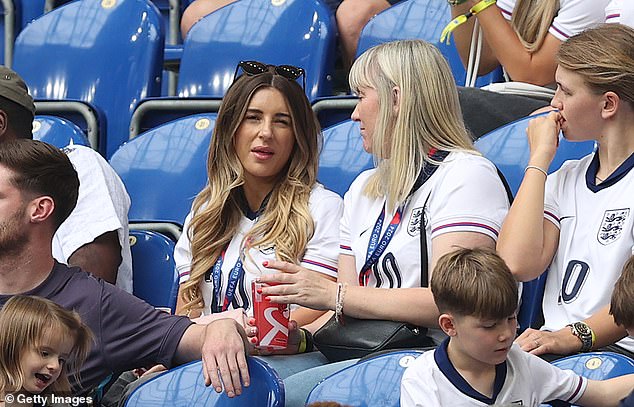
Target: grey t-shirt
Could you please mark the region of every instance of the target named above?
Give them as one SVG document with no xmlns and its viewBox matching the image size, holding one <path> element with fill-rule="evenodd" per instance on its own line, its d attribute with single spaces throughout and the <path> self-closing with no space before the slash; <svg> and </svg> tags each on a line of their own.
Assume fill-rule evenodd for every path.
<svg viewBox="0 0 634 407">
<path fill-rule="evenodd" d="M 130 369 L 156 364 L 163 364 L 169 368 L 181 338 L 191 322 L 188 318 L 170 315 L 154 308 L 140 299 L 76 267 L 70 267 L 56 262 L 51 272 L 45 281 L 34 289 L 23 294 L 47 298 L 67 309 L 71 309 L 77 311 L 84 322 L 93 332 L 95 339 L 90 353 L 80 372 L 81 385 L 73 384 L 77 394 L 85 394 L 89 392 L 111 373 L 117 374 Z M 0 295 L 0 307 L 12 296 L 8 295 Z"/>
</svg>

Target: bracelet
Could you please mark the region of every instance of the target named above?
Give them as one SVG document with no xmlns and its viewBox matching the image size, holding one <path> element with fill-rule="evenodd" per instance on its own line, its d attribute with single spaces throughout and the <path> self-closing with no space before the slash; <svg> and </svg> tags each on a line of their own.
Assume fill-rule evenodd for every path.
<svg viewBox="0 0 634 407">
<path fill-rule="evenodd" d="M 300 341 L 298 347 L 298 353 L 305 353 L 306 351 L 307 345 L 306 330 L 300 327 L 299 331 L 300 337 Z"/>
<path fill-rule="evenodd" d="M 343 312 L 343 308 L 344 304 L 343 304 L 346 288 L 347 290 L 347 283 L 338 283 L 336 296 L 335 315 L 335 321 L 340 324 L 343 324 L 343 318 L 342 320 Z"/>
<path fill-rule="evenodd" d="M 299 329 L 303 332 L 303 336 L 305 340 L 305 347 L 303 352 L 301 353 L 305 353 L 312 352 L 314 349 L 314 344 L 313 337 L 311 333 L 311 332 L 304 328 Z"/>
<path fill-rule="evenodd" d="M 444 42 L 449 46 L 451 33 L 458 27 L 466 22 L 470 18 L 496 3 L 496 0 L 482 0 L 470 8 L 469 12 L 458 16 L 448 23 L 443 30 L 440 39 L 441 43 Z"/>
<path fill-rule="evenodd" d="M 524 172 L 525 172 L 530 169 L 534 169 L 539 171 L 542 173 L 547 177 L 548 175 L 547 171 L 543 169 L 540 167 L 532 165 L 528 165 L 525 169 Z"/>
</svg>

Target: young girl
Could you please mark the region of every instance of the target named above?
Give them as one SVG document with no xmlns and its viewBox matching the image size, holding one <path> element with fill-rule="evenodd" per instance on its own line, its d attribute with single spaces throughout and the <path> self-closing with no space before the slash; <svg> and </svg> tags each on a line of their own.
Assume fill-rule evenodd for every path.
<svg viewBox="0 0 634 407">
<path fill-rule="evenodd" d="M 0 312 L 0 406 L 12 405 L 16 402 L 22 405 L 33 405 L 33 395 L 55 394 L 60 397 L 69 397 L 71 389 L 67 375 L 72 372 L 78 380 L 77 374 L 90 349 L 92 338 L 90 330 L 84 325 L 76 312 L 67 310 L 47 299 L 33 296 L 13 296 L 5 305 Z M 52 404 L 52 398 L 37 398 L 38 402 L 44 405 Z"/>
</svg>

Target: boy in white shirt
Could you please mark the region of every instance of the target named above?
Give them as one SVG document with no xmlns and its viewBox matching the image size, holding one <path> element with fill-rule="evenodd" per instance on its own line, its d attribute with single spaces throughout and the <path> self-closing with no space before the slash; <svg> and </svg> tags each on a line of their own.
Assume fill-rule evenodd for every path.
<svg viewBox="0 0 634 407">
<path fill-rule="evenodd" d="M 543 402 L 558 399 L 581 405 L 614 406 L 634 388 L 634 374 L 603 381 L 588 380 L 569 371 L 564 371 L 521 349 L 513 343 L 517 330 L 516 311 L 518 301 L 517 284 L 503 260 L 492 251 L 484 249 L 461 249 L 441 257 L 431 278 L 431 289 L 440 313 L 439 326 L 449 337 L 436 350 L 427 352 L 418 358 L 406 370 L 401 383 L 401 406 L 484 406 L 496 404 L 514 404 L 526 406 L 539 406 Z"/>
</svg>

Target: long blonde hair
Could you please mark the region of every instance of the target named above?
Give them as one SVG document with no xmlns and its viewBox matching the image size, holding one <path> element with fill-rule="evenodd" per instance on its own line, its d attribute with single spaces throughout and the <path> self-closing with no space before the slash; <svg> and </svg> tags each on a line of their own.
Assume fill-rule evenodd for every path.
<svg viewBox="0 0 634 407">
<path fill-rule="evenodd" d="M 248 242 L 250 246 L 275 245 L 276 258 L 297 264 L 303 255 L 307 244 L 314 232 L 314 224 L 309 209 L 310 193 L 316 182 L 319 152 L 321 145 L 321 132 L 318 122 L 302 89 L 296 82 L 271 72 L 251 76 L 243 75 L 234 82 L 225 95 L 216 123 L 207 161 L 208 183 L 193 202 L 193 215 L 190 226 L 190 235 L 192 258 L 190 279 L 182 285 L 182 298 L 185 312 L 199 309 L 204 307 L 200 286 L 206 272 L 211 269 L 222 251 L 237 233 L 242 214 L 240 203 L 241 187 L 244 183 L 243 169 L 235 151 L 234 136 L 244 117 L 251 99 L 256 91 L 267 87 L 277 89 L 286 99 L 290 112 L 295 139 L 295 143 L 289 163 L 279 177 L 279 181 L 271 192 L 268 202 L 253 228 L 245 235 L 243 243 Z"/>
<path fill-rule="evenodd" d="M 392 210 L 406 199 L 411 190 L 424 163 L 429 161 L 428 152 L 433 148 L 450 151 L 461 150 L 477 153 L 464 124 L 455 83 L 448 64 L 436 47 L 421 40 L 405 40 L 381 44 L 366 51 L 353 64 L 350 74 L 350 88 L 357 93 L 364 88 L 371 88 L 377 91 L 379 102 L 378 115 L 373 136 L 372 145 L 377 171 L 369 181 L 364 192 L 374 198 L 387 196 L 387 207 Z M 398 100 L 398 113 L 393 112 L 395 87 L 400 93 Z"/>
<path fill-rule="evenodd" d="M 538 51 L 541 47 L 555 18 L 560 8 L 560 0 L 517 0 L 516 4 L 512 13 L 511 24 L 519 37 L 520 41 L 527 50 L 532 53 Z"/>
<path fill-rule="evenodd" d="M 39 297 L 16 295 L 9 299 L 0 312 L 0 395 L 4 395 L 22 390 L 25 379 L 25 372 L 21 371 L 20 363 L 26 352 L 32 349 L 36 349 L 42 345 L 42 340 L 48 335 L 61 335 L 72 340 L 74 345 L 68 358 L 63 365 L 59 378 L 48 387 L 44 392 L 63 393 L 67 394 L 72 390 L 67 375 L 72 374 L 79 383 L 79 369 L 85 360 L 91 347 L 93 337 L 89 328 L 83 324 L 78 314 L 74 311 L 67 310 L 47 299 Z"/>
</svg>

